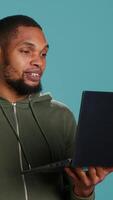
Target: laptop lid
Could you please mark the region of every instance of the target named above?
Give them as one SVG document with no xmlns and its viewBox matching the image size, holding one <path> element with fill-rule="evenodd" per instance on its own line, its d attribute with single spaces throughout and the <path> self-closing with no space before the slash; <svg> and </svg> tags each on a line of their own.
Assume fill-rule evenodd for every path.
<svg viewBox="0 0 113 200">
<path fill-rule="evenodd" d="M 75 167 L 79 166 L 83 167 L 94 166 L 101 166 L 108 167 L 113 166 L 113 92 L 88 91 L 84 91 L 82 94 L 81 104 L 77 130 L 75 142 L 75 149 L 72 164 Z"/>
<path fill-rule="evenodd" d="M 74 155 L 72 161 L 69 157 L 69 159 L 60 161 L 31 169 L 22 171 L 21 173 L 23 174 L 28 173 L 39 173 L 56 172 L 64 170 L 64 167 L 79 167 L 79 166 L 84 168 L 87 170 L 88 165 L 89 166 L 94 166 L 113 167 L 113 92 L 87 91 L 83 91 L 82 96 L 80 110 L 78 123 L 75 141 L 75 146 Z"/>
</svg>

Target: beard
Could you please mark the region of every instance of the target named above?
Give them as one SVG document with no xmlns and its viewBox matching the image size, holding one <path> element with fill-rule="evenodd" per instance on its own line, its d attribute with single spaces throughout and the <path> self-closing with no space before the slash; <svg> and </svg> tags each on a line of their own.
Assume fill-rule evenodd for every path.
<svg viewBox="0 0 113 200">
<path fill-rule="evenodd" d="M 4 77 L 6 82 L 9 87 L 9 88 L 13 89 L 16 93 L 18 95 L 29 95 L 34 93 L 38 93 L 42 91 L 42 86 L 41 82 L 37 83 L 37 85 L 35 86 L 31 86 L 25 83 L 23 79 L 22 78 L 18 79 L 15 79 L 15 80 L 11 78 L 10 73 L 11 70 L 9 66 L 10 66 L 10 63 L 8 55 L 8 51 L 3 47 L 2 49 L 3 57 L 4 62 L 3 63 L 4 68 L 3 71 Z"/>
<path fill-rule="evenodd" d="M 23 79 L 15 80 L 7 79 L 6 81 L 10 88 L 11 87 L 17 94 L 18 95 L 28 95 L 41 92 L 42 90 L 42 85 L 40 81 L 39 84 L 35 86 L 30 86 L 23 81 Z"/>
</svg>

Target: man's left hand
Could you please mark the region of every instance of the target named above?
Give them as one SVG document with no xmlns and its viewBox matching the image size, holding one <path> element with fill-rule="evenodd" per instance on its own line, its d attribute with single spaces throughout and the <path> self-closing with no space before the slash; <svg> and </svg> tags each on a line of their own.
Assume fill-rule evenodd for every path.
<svg viewBox="0 0 113 200">
<path fill-rule="evenodd" d="M 72 169 L 70 168 L 65 168 L 66 173 L 71 177 L 73 182 L 74 186 L 73 190 L 76 195 L 82 197 L 86 197 L 90 196 L 94 189 L 95 185 L 101 182 L 109 173 L 113 172 L 113 167 L 111 168 L 95 167 L 90 167 L 89 166 L 88 171 L 83 171 L 83 169 L 79 167 L 79 168 Z"/>
</svg>

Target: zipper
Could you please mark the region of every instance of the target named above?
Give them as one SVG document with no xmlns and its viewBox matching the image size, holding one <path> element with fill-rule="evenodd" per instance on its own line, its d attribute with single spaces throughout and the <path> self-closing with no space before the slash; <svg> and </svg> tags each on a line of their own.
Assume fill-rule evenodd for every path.
<svg viewBox="0 0 113 200">
<path fill-rule="evenodd" d="M 16 131 L 19 138 L 20 133 L 19 132 L 19 128 L 17 116 L 16 103 L 12 103 L 14 114 L 15 121 L 16 125 Z M 18 140 L 19 157 L 21 171 L 25 170 L 23 169 L 22 154 L 21 146 L 19 142 Z M 24 174 L 20 175 L 22 176 L 22 179 L 24 187 L 25 196 L 25 200 L 28 200 L 28 193 L 26 183 Z"/>
</svg>

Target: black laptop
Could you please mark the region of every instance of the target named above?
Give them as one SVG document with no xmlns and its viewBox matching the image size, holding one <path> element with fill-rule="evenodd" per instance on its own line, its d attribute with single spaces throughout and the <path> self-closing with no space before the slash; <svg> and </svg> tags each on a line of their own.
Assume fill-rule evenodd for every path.
<svg viewBox="0 0 113 200">
<path fill-rule="evenodd" d="M 80 111 L 76 136 L 75 145 L 74 157 L 72 162 L 73 166 L 80 166 L 84 167 L 93 166 L 113 167 L 113 92 L 85 91 L 84 91 L 82 95 Z"/>
<path fill-rule="evenodd" d="M 113 92 L 90 91 L 83 91 L 81 101 L 80 111 L 79 116 L 77 129 L 75 141 L 75 146 L 74 155 L 72 161 L 70 158 L 66 160 L 54 163 L 50 163 L 50 164 L 33 169 L 25 171 L 22 173 L 27 173 L 32 172 L 30 173 L 45 172 L 52 172 L 61 170 L 65 167 L 67 166 L 72 167 L 81 167 L 96 166 L 109 167 L 113 167 Z"/>
</svg>

